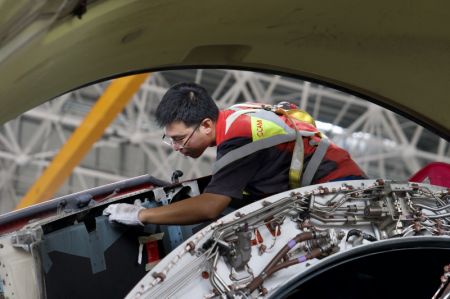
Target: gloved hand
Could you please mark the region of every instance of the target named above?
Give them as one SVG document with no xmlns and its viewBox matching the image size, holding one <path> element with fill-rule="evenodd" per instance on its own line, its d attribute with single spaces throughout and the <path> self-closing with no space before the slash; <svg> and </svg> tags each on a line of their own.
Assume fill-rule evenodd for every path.
<svg viewBox="0 0 450 299">
<path fill-rule="evenodd" d="M 123 203 L 117 204 L 111 204 L 103 211 L 103 215 L 109 215 L 109 221 L 114 221 L 128 225 L 139 225 L 143 226 L 144 224 L 139 220 L 138 215 L 141 210 L 146 208 L 140 206 Z"/>
</svg>

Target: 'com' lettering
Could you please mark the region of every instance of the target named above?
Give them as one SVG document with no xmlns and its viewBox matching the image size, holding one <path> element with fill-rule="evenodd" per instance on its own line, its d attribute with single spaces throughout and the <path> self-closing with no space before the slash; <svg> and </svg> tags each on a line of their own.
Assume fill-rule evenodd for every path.
<svg viewBox="0 0 450 299">
<path fill-rule="evenodd" d="M 262 120 L 257 120 L 256 122 L 256 126 L 257 136 L 259 137 L 263 137 L 264 134 L 263 129 Z"/>
</svg>

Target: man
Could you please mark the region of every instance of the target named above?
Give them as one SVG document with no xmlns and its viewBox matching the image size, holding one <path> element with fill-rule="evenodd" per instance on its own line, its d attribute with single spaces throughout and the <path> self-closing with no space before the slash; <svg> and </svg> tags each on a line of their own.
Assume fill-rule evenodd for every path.
<svg viewBox="0 0 450 299">
<path fill-rule="evenodd" d="M 292 106 L 275 107 L 258 104 L 239 104 L 221 112 L 202 86 L 191 83 L 181 83 L 170 88 L 163 97 L 156 111 L 156 118 L 159 125 L 164 128 L 163 141 L 182 154 L 197 159 L 209 146 L 217 146 L 217 159 L 211 180 L 203 194 L 165 206 L 147 209 L 129 204 L 120 204 L 110 205 L 105 211 L 110 220 L 132 225 L 149 223 L 158 224 L 191 224 L 214 219 L 229 205 L 232 199 L 238 200 L 244 205 L 261 198 L 299 186 L 348 179 L 365 179 L 365 175 L 345 150 L 329 143 L 327 139 L 318 132 L 314 125 L 297 119 L 289 113 Z"/>
</svg>

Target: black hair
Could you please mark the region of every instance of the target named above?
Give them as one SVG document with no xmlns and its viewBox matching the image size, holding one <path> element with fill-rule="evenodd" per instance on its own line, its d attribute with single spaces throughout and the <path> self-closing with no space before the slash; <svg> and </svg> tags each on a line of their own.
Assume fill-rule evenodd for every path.
<svg viewBox="0 0 450 299">
<path fill-rule="evenodd" d="M 156 119 L 157 123 L 161 128 L 176 121 L 180 121 L 184 122 L 186 126 L 190 127 L 201 123 L 205 118 L 209 118 L 214 121 L 218 119 L 219 110 L 213 99 L 210 97 L 205 89 L 199 85 L 194 83 L 180 83 L 171 87 L 164 95 L 156 110 Z"/>
</svg>

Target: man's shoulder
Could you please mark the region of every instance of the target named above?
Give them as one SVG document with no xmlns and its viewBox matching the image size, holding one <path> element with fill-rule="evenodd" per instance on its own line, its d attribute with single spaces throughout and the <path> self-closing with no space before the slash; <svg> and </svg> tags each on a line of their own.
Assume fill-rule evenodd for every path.
<svg viewBox="0 0 450 299">
<path fill-rule="evenodd" d="M 221 116 L 216 126 L 217 142 L 218 145 L 224 142 L 229 142 L 230 140 L 244 138 L 251 138 L 252 134 L 251 127 L 251 121 L 249 116 L 245 115 L 238 115 L 237 117 L 233 117 L 234 111 L 230 110 L 221 111 Z M 235 140 L 231 142 L 236 142 Z"/>
</svg>

